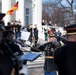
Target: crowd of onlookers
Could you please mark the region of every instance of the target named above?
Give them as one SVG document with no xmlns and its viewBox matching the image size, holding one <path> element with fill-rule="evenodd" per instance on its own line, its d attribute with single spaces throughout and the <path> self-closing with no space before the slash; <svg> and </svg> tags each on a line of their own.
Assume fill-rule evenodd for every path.
<svg viewBox="0 0 76 75">
<path fill-rule="evenodd" d="M 28 27 L 24 26 L 21 25 L 21 21 L 20 20 L 18 21 L 14 20 L 14 21 L 9 22 L 8 21 L 7 26 L 5 26 L 7 30 L 12 28 L 12 29 L 15 33 L 16 40 L 17 39 L 21 39 L 21 32 L 24 31 L 30 32 L 29 40 L 32 45 L 32 42 L 34 42 L 34 46 L 37 46 L 38 37 L 38 33 L 37 24 L 34 25 L 34 29 L 32 26 L 32 24 L 28 25 Z"/>
<path fill-rule="evenodd" d="M 69 23 L 65 23 L 62 25 L 55 23 L 54 23 L 50 20 L 48 23 L 46 19 L 45 21 L 43 18 L 42 22 L 42 26 L 48 25 L 49 26 L 58 26 L 65 27 L 71 25 Z"/>
<path fill-rule="evenodd" d="M 19 21 L 13 20 L 15 21 L 8 22 L 6 28 L 7 26 L 7 30 L 8 29 L 12 28 L 12 29 L 15 33 L 16 40 L 17 39 L 21 39 L 21 32 L 24 31 L 30 32 L 29 40 L 31 44 L 34 43 L 34 46 L 37 46 L 38 38 L 38 31 L 39 31 L 37 27 L 37 24 L 35 24 L 33 28 L 32 24 L 27 25 L 29 26 L 24 26 L 22 25 L 20 19 Z M 43 28 L 44 25 L 47 25 L 47 23 L 46 21 L 42 20 L 42 30 L 44 34 L 45 41 L 47 41 L 48 37 L 48 30 L 50 30 L 45 27 Z M 48 24 L 50 26 L 54 26 L 52 25 L 57 26 L 57 24 L 52 24 L 52 22 L 51 20 Z M 10 27 L 11 28 L 9 28 L 9 27 Z"/>
</svg>

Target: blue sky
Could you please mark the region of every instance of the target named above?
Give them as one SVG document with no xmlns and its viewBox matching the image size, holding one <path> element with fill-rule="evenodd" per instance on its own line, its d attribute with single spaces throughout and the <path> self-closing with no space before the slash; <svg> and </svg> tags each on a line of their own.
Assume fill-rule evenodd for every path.
<svg viewBox="0 0 76 75">
<path fill-rule="evenodd" d="M 66 0 L 62 0 L 62 4 L 65 6 L 68 6 L 69 5 Z M 42 0 L 45 1 L 55 1 L 53 0 Z M 68 0 L 70 1 L 72 0 Z M 76 0 L 75 0 L 75 1 L 76 1 Z"/>
</svg>

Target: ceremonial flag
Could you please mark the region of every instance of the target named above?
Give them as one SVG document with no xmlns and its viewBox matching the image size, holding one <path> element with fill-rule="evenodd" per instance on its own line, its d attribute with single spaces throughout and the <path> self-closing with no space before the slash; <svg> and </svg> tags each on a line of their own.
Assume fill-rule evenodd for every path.
<svg viewBox="0 0 76 75">
<path fill-rule="evenodd" d="M 6 14 L 11 15 L 12 15 L 13 11 L 18 10 L 18 2 L 16 3 L 8 10 Z"/>
</svg>

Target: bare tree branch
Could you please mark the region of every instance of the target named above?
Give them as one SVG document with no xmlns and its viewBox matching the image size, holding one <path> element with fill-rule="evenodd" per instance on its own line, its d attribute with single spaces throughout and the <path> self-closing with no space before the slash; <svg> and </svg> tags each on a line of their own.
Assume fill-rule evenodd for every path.
<svg viewBox="0 0 76 75">
<path fill-rule="evenodd" d="M 71 0 L 71 2 L 68 0 L 66 0 L 70 6 L 72 6 L 74 2 L 75 1 Z"/>
</svg>

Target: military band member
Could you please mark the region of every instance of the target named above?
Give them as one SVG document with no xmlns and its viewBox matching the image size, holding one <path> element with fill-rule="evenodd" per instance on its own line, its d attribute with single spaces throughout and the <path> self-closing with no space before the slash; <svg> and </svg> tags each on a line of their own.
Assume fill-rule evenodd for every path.
<svg viewBox="0 0 76 75">
<path fill-rule="evenodd" d="M 3 43 L 2 45 L 1 43 L 3 32 L 5 29 L 3 24 L 4 24 L 2 20 L 5 15 L 4 13 L 0 13 L 0 75 L 11 75 L 13 64 L 11 59 L 8 54 L 7 56 L 6 54 L 6 50 L 5 52 L 2 47 Z"/>
<path fill-rule="evenodd" d="M 20 75 L 16 72 L 17 70 L 15 68 L 15 64 L 12 58 L 12 56 L 15 60 L 16 56 L 17 55 L 21 55 L 22 53 L 22 51 L 20 51 L 19 47 L 13 43 L 12 42 L 13 38 L 13 34 L 12 33 L 14 32 L 10 31 L 9 32 L 5 30 L 4 32 L 4 28 L 5 29 L 3 24 L 4 24 L 2 20 L 5 15 L 6 14 L 1 13 L 0 16 L 0 75 Z"/>
<path fill-rule="evenodd" d="M 67 41 L 66 45 L 62 46 L 62 47 L 57 49 L 54 53 L 54 60 L 58 68 L 59 75 L 76 75 L 76 24 L 71 24 L 73 25 L 70 25 L 63 28 L 67 31 L 66 35 L 67 37 Z"/>
<path fill-rule="evenodd" d="M 2 42 L 2 46 L 1 46 L 4 51 L 6 51 L 6 55 L 10 55 L 9 56 L 12 60 L 15 71 L 15 75 L 18 75 L 19 74 L 18 69 L 18 64 L 19 66 L 18 61 L 16 58 L 24 53 L 20 50 L 20 49 L 18 45 L 14 43 L 13 39 L 15 35 L 13 31 L 11 30 L 7 30 L 3 32 L 3 38 L 1 44 Z"/>
</svg>

